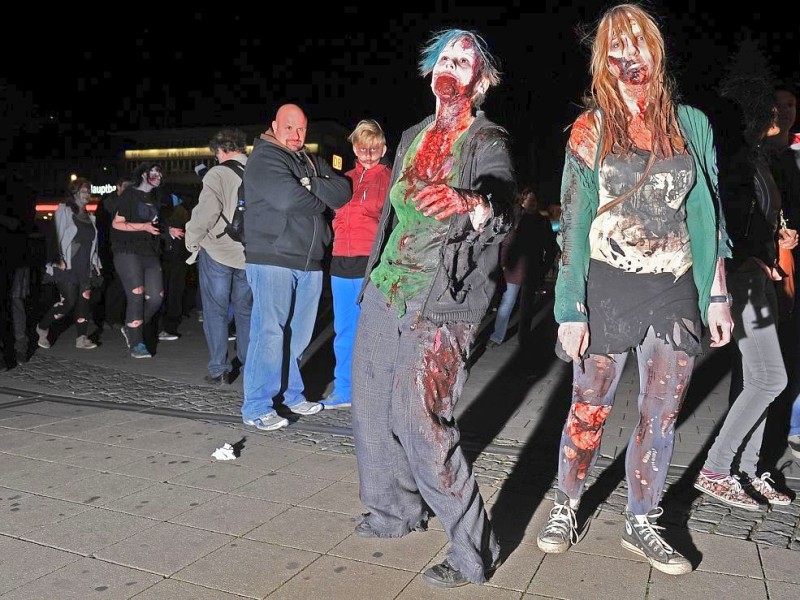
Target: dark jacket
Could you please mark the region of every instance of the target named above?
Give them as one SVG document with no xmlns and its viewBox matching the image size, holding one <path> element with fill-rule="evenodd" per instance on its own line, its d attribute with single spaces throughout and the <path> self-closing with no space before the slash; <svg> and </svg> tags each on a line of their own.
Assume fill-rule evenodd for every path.
<svg viewBox="0 0 800 600">
<path fill-rule="evenodd" d="M 719 177 L 721 198 L 727 224 L 728 234 L 733 244 L 733 256 L 726 261 L 726 268 L 731 271 L 735 271 L 751 257 L 759 259 L 768 266 L 773 266 L 777 258 L 777 234 L 779 215 L 781 208 L 781 197 L 761 148 L 743 146 L 734 156 L 728 157 L 721 155 Z"/>
<path fill-rule="evenodd" d="M 510 230 L 513 223 L 512 205 L 515 192 L 515 175 L 509 148 L 510 142 L 506 130 L 486 118 L 481 110 L 468 130 L 461 154 L 459 188 L 479 192 L 485 196 L 491 207 L 492 215 L 480 231 L 474 230 L 468 214 L 450 216 L 448 231 L 440 249 L 440 263 L 425 298 L 421 317 L 434 323 L 457 322 L 480 323 L 489 307 L 497 285 L 499 254 L 498 246 Z M 388 197 L 384 204 L 378 229 L 367 266 L 365 280 L 359 298 L 360 302 L 371 272 L 378 263 L 390 233 L 398 221 Z M 392 186 L 396 183 L 401 174 L 404 158 L 416 135 L 435 119 L 433 115 L 403 133 L 396 154 L 392 174 Z"/>
<path fill-rule="evenodd" d="M 322 261 L 332 236 L 326 210 L 339 208 L 351 199 L 350 180 L 334 172 L 330 165 L 321 157 L 303 152 L 293 152 L 281 144 L 269 132 L 255 139 L 253 151 L 247 161 L 244 178 L 246 206 L 244 221 L 246 234 L 245 258 L 247 263 L 270 265 L 305 271 L 322 271 Z M 306 176 L 310 181 L 310 191 L 300 183 Z"/>
<path fill-rule="evenodd" d="M 540 287 L 546 274 L 552 266 L 559 250 L 555 234 L 552 229 L 549 219 L 542 215 L 537 211 L 529 213 L 520 210 L 515 227 L 502 243 L 500 259 L 504 277 L 507 283 L 518 285 L 524 285 L 534 291 Z"/>
</svg>

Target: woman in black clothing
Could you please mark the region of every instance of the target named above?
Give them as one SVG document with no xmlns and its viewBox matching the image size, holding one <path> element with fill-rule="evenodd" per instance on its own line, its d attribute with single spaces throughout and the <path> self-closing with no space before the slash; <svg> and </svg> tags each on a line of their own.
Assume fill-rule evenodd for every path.
<svg viewBox="0 0 800 600">
<path fill-rule="evenodd" d="M 127 188 L 120 197 L 112 224 L 112 246 L 115 268 L 121 279 L 127 298 L 126 316 L 122 331 L 133 358 L 150 358 L 151 354 L 144 342 L 143 328 L 159 310 L 163 299 L 163 279 L 160 261 L 162 232 L 159 222 L 159 203 L 151 192 L 161 184 L 163 174 L 159 164 L 147 163 L 138 167 L 134 174 L 135 184 Z M 184 231 L 170 226 L 166 231 L 174 239 L 183 239 Z"/>
<path fill-rule="evenodd" d="M 91 184 L 86 178 L 77 178 L 68 185 L 69 197 L 57 210 L 54 218 L 57 243 L 57 255 L 46 267 L 47 274 L 52 276 L 58 288 L 61 297 L 48 311 L 36 327 L 39 348 L 48 349 L 51 345 L 48 339 L 49 329 L 54 322 L 62 319 L 73 311 L 76 327 L 76 349 L 92 349 L 98 346 L 87 337 L 90 308 L 89 300 L 91 293 L 90 277 L 93 272 L 99 275 L 101 266 L 97 248 L 97 231 L 94 217 L 85 210 L 90 197 Z"/>
</svg>

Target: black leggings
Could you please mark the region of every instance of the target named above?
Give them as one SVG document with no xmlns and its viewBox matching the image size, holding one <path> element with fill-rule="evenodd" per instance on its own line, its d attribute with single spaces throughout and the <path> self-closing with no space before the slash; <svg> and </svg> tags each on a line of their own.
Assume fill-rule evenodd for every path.
<svg viewBox="0 0 800 600">
<path fill-rule="evenodd" d="M 54 279 L 61 297 L 47 312 L 39 323 L 38 327 L 45 330 L 50 328 L 54 321 L 59 321 L 69 314 L 74 308 L 74 315 L 77 336 L 87 335 L 88 329 L 88 319 L 90 311 L 89 293 L 91 289 L 87 275 L 82 282 L 75 270 L 62 270 L 54 267 Z"/>
<path fill-rule="evenodd" d="M 127 326 L 129 343 L 134 346 L 143 341 L 143 325 L 149 322 L 158 311 L 163 301 L 163 279 L 159 256 L 145 256 L 128 253 L 115 253 L 114 258 L 114 265 L 126 295 L 127 302 L 125 322 Z M 143 293 L 133 293 L 136 288 L 143 288 Z M 130 325 L 136 321 L 140 322 L 135 328 Z"/>
</svg>

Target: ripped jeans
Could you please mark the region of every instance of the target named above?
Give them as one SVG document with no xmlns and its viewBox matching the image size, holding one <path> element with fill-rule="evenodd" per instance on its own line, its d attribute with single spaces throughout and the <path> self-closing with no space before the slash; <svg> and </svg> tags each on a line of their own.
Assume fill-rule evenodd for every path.
<svg viewBox="0 0 800 600">
<path fill-rule="evenodd" d="M 673 452 L 676 420 L 689 386 L 695 358 L 656 337 L 651 327 L 640 345 L 636 348 L 640 390 L 638 397 L 639 421 L 632 433 L 626 452 L 626 475 L 628 490 L 628 510 L 637 515 L 644 515 L 659 504 L 663 493 L 668 469 Z M 573 364 L 573 388 L 572 403 L 561 437 L 558 477 L 558 486 L 571 500 L 578 500 L 582 495 L 587 475 L 595 463 L 598 455 L 605 422 L 613 406 L 616 391 L 628 356 L 628 352 L 608 355 L 592 354 L 579 365 Z"/>
<path fill-rule="evenodd" d="M 162 304 L 164 287 L 162 271 L 159 257 L 118 252 L 114 254 L 114 265 L 123 287 L 127 299 L 125 322 L 131 347 L 143 342 L 143 326 L 149 322 L 158 311 Z M 134 293 L 133 289 L 143 288 L 143 293 Z M 135 327 L 130 324 L 137 321 L 141 324 Z"/>
</svg>

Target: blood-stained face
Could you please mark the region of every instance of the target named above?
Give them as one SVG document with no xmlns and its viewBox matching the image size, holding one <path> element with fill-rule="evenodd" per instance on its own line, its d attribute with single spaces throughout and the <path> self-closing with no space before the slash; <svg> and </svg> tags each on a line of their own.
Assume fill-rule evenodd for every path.
<svg viewBox="0 0 800 600">
<path fill-rule="evenodd" d="M 459 97 L 472 97 L 476 84 L 475 80 L 479 59 L 475 51 L 472 41 L 466 38 L 456 40 L 444 48 L 440 54 L 432 72 L 431 88 L 436 96 L 444 102 Z"/>
<path fill-rule="evenodd" d="M 609 45 L 608 64 L 611 73 L 623 83 L 634 85 L 648 84 L 652 79 L 654 68 L 654 60 L 641 28 L 636 21 L 631 21 L 632 39 L 625 31 L 618 36 L 612 38 Z"/>
<path fill-rule="evenodd" d="M 385 154 L 387 149 L 385 144 L 377 141 L 362 140 L 353 144 L 353 150 L 357 160 L 364 169 L 369 169 L 379 164 L 381 159 Z"/>
<path fill-rule="evenodd" d="M 148 171 L 146 175 L 147 183 L 153 187 L 157 187 L 161 184 L 163 175 L 161 169 L 158 167 L 153 167 Z"/>
</svg>

